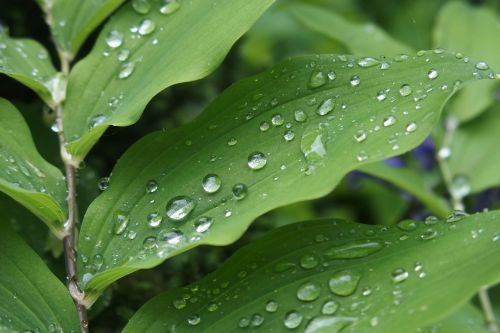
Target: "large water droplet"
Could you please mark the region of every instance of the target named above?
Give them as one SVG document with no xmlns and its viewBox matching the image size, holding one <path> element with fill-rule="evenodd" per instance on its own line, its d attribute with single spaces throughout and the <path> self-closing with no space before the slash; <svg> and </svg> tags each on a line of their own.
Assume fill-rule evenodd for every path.
<svg viewBox="0 0 500 333">
<path fill-rule="evenodd" d="M 457 210 L 452 212 L 447 216 L 446 221 L 446 222 L 451 223 L 457 222 L 468 216 L 469 216 L 469 214 L 463 211 L 462 211 Z"/>
<path fill-rule="evenodd" d="M 336 302 L 332 300 L 329 300 L 324 303 L 321 310 L 321 313 L 325 315 L 332 315 L 336 312 L 339 307 L 339 304 Z"/>
<path fill-rule="evenodd" d="M 295 121 L 300 122 L 305 122 L 307 119 L 307 114 L 302 110 L 298 110 L 294 112 L 294 117 Z"/>
<path fill-rule="evenodd" d="M 436 69 L 432 69 L 430 70 L 429 70 L 428 74 L 428 78 L 432 80 L 438 77 L 439 75 L 438 71 Z"/>
<path fill-rule="evenodd" d="M 296 311 L 289 311 L 285 316 L 283 323 L 286 328 L 292 329 L 297 328 L 301 324 L 303 319 L 303 315 L 300 313 Z"/>
<path fill-rule="evenodd" d="M 403 84 L 400 88 L 400 90 L 399 91 L 401 96 L 407 96 L 411 94 L 412 92 L 412 88 L 407 84 Z"/>
<path fill-rule="evenodd" d="M 308 302 L 316 300 L 320 295 L 321 291 L 321 287 L 317 284 L 312 282 L 307 282 L 300 286 L 298 290 L 296 295 L 299 300 Z"/>
<path fill-rule="evenodd" d="M 253 152 L 255 153 L 250 154 L 248 158 L 248 166 L 253 170 L 259 170 L 265 167 L 267 163 L 267 159 L 265 155 L 261 152 Z"/>
<path fill-rule="evenodd" d="M 375 66 L 379 64 L 379 60 L 376 59 L 371 57 L 364 57 L 358 60 L 358 64 L 360 67 L 367 68 Z"/>
<path fill-rule="evenodd" d="M 124 36 L 122 33 L 116 30 L 113 30 L 109 32 L 106 38 L 106 43 L 109 47 L 113 48 L 117 48 L 121 46 L 123 42 Z"/>
<path fill-rule="evenodd" d="M 354 293 L 362 276 L 358 273 L 353 271 L 345 270 L 347 271 L 341 271 L 337 272 L 330 278 L 329 283 L 330 290 L 335 294 L 339 296 L 348 296 Z"/>
<path fill-rule="evenodd" d="M 390 274 L 392 275 L 392 279 L 394 283 L 400 283 L 408 279 L 409 275 L 409 274 L 405 269 L 401 268 L 397 268 Z"/>
<path fill-rule="evenodd" d="M 412 231 L 416 229 L 417 227 L 417 225 L 415 221 L 408 219 L 404 220 L 403 220 L 397 223 L 397 227 L 402 230 L 405 231 Z"/>
<path fill-rule="evenodd" d="M 475 68 L 481 70 L 487 70 L 489 69 L 489 65 L 485 62 L 483 61 L 479 61 L 481 62 L 476 63 Z"/>
<path fill-rule="evenodd" d="M 184 235 L 181 231 L 176 229 L 171 229 L 173 230 L 163 230 L 158 233 L 158 240 L 161 242 L 165 242 L 170 245 L 176 245 L 180 243 L 184 239 Z"/>
<path fill-rule="evenodd" d="M 149 34 L 153 33 L 156 28 L 156 25 L 154 21 L 150 19 L 143 19 L 139 25 L 138 29 L 138 33 L 143 36 L 149 35 Z"/>
<path fill-rule="evenodd" d="M 220 188 L 222 183 L 220 177 L 214 174 L 209 174 L 203 178 L 202 184 L 203 190 L 207 193 L 213 193 L 217 192 Z"/>
<path fill-rule="evenodd" d="M 123 64 L 119 73 L 118 74 L 118 78 L 121 79 L 125 79 L 131 76 L 135 69 L 135 62 L 127 62 Z"/>
<path fill-rule="evenodd" d="M 367 240 L 354 240 L 350 242 L 327 249 L 324 253 L 325 257 L 329 259 L 349 259 L 360 258 L 365 257 L 379 251 L 384 247 L 382 242 L 377 240 Z"/>
<path fill-rule="evenodd" d="M 430 240 L 434 239 L 437 235 L 439 233 L 433 229 L 427 229 L 427 230 L 423 232 L 420 236 L 421 239 L 424 240 Z"/>
<path fill-rule="evenodd" d="M 280 114 L 274 114 L 271 119 L 271 123 L 276 127 L 280 126 L 284 124 L 284 117 Z"/>
<path fill-rule="evenodd" d="M 147 220 L 148 224 L 151 228 L 155 228 L 159 227 L 163 219 L 161 215 L 157 212 L 153 212 L 149 214 L 148 213 Z"/>
<path fill-rule="evenodd" d="M 195 207 L 195 202 L 190 198 L 186 196 L 177 196 L 169 201 L 166 207 L 166 213 L 169 218 L 173 220 L 182 220 L 188 216 Z"/>
<path fill-rule="evenodd" d="M 195 221 L 194 225 L 195 231 L 199 233 L 203 233 L 210 229 L 213 223 L 213 219 L 209 217 L 203 216 L 196 221 Z"/>
<path fill-rule="evenodd" d="M 150 250 L 156 247 L 157 245 L 157 241 L 156 237 L 152 236 L 145 238 L 143 242 L 143 248 L 146 250 Z"/>
<path fill-rule="evenodd" d="M 335 99 L 331 98 L 327 98 L 329 99 L 325 99 L 319 106 L 316 112 L 320 115 L 323 116 L 333 111 L 336 105 Z"/>
<path fill-rule="evenodd" d="M 129 218 L 127 214 L 123 212 L 118 212 L 115 217 L 114 225 L 113 230 L 116 235 L 119 235 L 123 233 L 127 227 L 128 226 Z"/>
<path fill-rule="evenodd" d="M 327 77 L 324 72 L 317 70 L 312 72 L 310 78 L 308 86 L 312 89 L 320 87 L 326 84 L 327 80 Z"/>
</svg>

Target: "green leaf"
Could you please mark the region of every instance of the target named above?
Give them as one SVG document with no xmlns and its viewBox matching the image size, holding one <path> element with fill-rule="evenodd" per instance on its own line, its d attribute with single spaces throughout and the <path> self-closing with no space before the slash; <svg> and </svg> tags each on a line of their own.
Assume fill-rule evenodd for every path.
<svg viewBox="0 0 500 333">
<path fill-rule="evenodd" d="M 469 302 L 454 312 L 444 319 L 434 324 L 428 328 L 428 332 L 451 333 L 492 333 L 485 324 L 484 314 L 475 306 Z"/>
<path fill-rule="evenodd" d="M 302 4 L 294 4 L 286 7 L 296 19 L 307 27 L 342 43 L 354 54 L 359 55 L 372 55 L 376 56 L 383 55 L 391 56 L 413 52 L 411 48 L 396 40 L 391 37 L 384 31 L 372 23 L 356 23 L 348 21 L 332 11 L 315 6 Z"/>
<path fill-rule="evenodd" d="M 65 208 L 65 183 L 63 175 L 57 168 L 46 162 L 36 149 L 28 127 L 18 110 L 5 99 L 0 98 L 0 190 L 10 196 L 23 205 L 45 222 L 56 235 L 62 236 L 64 223 L 66 215 Z"/>
<path fill-rule="evenodd" d="M 51 3 L 47 4 L 47 0 L 38 0 L 42 7 L 47 12 L 48 22 L 51 28 L 56 44 L 65 53 L 67 58 L 72 59 L 86 39 L 98 25 L 102 22 L 117 8 L 126 0 L 77 1 L 69 0 L 55 0 Z"/>
<path fill-rule="evenodd" d="M 433 224 L 407 220 L 396 226 L 370 226 L 336 220 L 309 221 L 284 227 L 271 232 L 263 238 L 238 251 L 220 269 L 189 286 L 160 294 L 141 308 L 131 320 L 123 332 L 158 332 L 170 329 L 180 333 L 189 331 L 214 332 L 235 331 L 242 325 L 255 332 L 287 332 L 287 325 L 295 327 L 302 332 L 356 333 L 363 332 L 413 332 L 418 328 L 440 320 L 469 299 L 481 285 L 490 284 L 500 280 L 499 240 L 500 211 L 459 218 L 457 222 L 433 221 Z"/>
<path fill-rule="evenodd" d="M 46 49 L 36 41 L 28 39 L 20 39 L 10 38 L 5 30 L 0 27 L 0 73 L 7 75 L 29 87 L 33 90 L 49 105 L 53 105 L 54 101 L 59 101 L 63 98 L 64 86 L 64 82 L 54 68 L 51 62 L 50 56 Z"/>
<path fill-rule="evenodd" d="M 425 175 L 407 167 L 395 168 L 380 162 L 364 165 L 358 168 L 358 170 L 377 177 L 387 181 L 414 195 L 419 200 L 436 215 L 442 218 L 446 216 L 451 209 L 446 200 L 434 193 L 432 189 L 425 178 Z"/>
<path fill-rule="evenodd" d="M 460 187 L 463 185 L 469 189 L 466 192 L 476 193 L 495 186 L 500 185 L 500 175 L 498 171 L 498 166 L 500 162 L 500 157 L 498 154 L 498 142 L 500 142 L 500 134 L 499 130 L 500 126 L 500 104 L 496 104 L 495 106 L 471 121 L 462 125 L 456 130 L 451 147 L 451 155 L 449 159 L 449 168 L 455 180 L 455 184 Z"/>
<path fill-rule="evenodd" d="M 227 0 L 220 2 L 201 0 L 171 2 L 164 6 L 161 0 L 154 0 L 149 15 L 139 15 L 129 3 L 117 12 L 101 33 L 91 54 L 74 68 L 69 79 L 68 95 L 63 116 L 65 135 L 68 142 L 68 150 L 76 160 L 81 160 L 100 137 L 108 126 L 127 126 L 136 122 L 150 99 L 162 90 L 174 84 L 198 79 L 207 75 L 214 70 L 237 39 L 246 31 L 274 0 Z M 159 12 L 175 11 L 165 15 Z"/>
<path fill-rule="evenodd" d="M 218 98 L 192 123 L 173 131 L 160 131 L 146 136 L 128 150 L 113 169 L 109 188 L 93 202 L 85 215 L 79 240 L 79 271 L 90 301 L 102 289 L 117 279 L 136 270 L 156 266 L 167 258 L 201 244 L 224 245 L 236 240 L 256 217 L 276 207 L 295 202 L 319 197 L 331 191 L 346 173 L 364 164 L 402 153 L 416 146 L 425 139 L 439 118 L 441 107 L 453 92 L 456 80 L 469 81 L 475 65 L 458 60 L 452 54 L 430 52 L 394 61 L 329 55 L 300 57 L 288 60 L 261 74 L 233 85 Z M 431 68 L 439 72 L 438 79 L 430 80 L 426 75 Z M 377 96 L 382 90 L 386 98 L 378 101 Z M 222 187 L 215 192 L 219 179 Z M 366 68 L 366 61 L 376 64 Z M 207 178 L 204 191 L 201 183 Z M 445 84 L 450 87 L 446 90 L 440 89 Z"/>
<path fill-rule="evenodd" d="M 21 238 L 2 221 L 0 225 L 0 268 L 0 319 L 0 332 L 80 332 L 79 323 L 74 304 L 66 288 L 51 272 L 33 250 L 23 242 Z"/>
<path fill-rule="evenodd" d="M 496 70 L 500 70 L 500 32 L 499 17 L 494 11 L 484 7 L 474 7 L 464 3 L 456 2 L 450 2 L 440 11 L 434 33 L 435 45 L 451 51 L 460 52 L 478 60 L 485 61 Z M 499 84 L 493 81 L 484 81 L 476 83 L 465 89 L 452 101 L 450 112 L 463 121 L 470 120 L 482 112 L 496 100 L 494 90 Z"/>
</svg>

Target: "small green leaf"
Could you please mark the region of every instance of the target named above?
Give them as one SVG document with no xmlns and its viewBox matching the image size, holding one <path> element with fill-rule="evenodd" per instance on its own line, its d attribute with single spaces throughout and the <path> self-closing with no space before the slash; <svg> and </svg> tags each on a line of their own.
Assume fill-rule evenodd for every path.
<svg viewBox="0 0 500 333">
<path fill-rule="evenodd" d="M 63 119 L 66 139 L 69 143 L 67 148 L 76 160 L 81 160 L 100 137 L 108 126 L 127 126 L 136 122 L 150 99 L 162 90 L 174 84 L 198 79 L 207 75 L 216 68 L 235 41 L 246 31 L 274 0 L 227 0 L 218 2 L 211 0 L 176 1 L 165 3 L 159 0 L 154 0 L 148 13 L 144 15 L 140 14 L 133 9 L 132 3 L 126 5 L 116 13 L 101 33 L 91 54 L 76 66 L 70 75 L 68 93 Z"/>
<path fill-rule="evenodd" d="M 362 165 L 358 170 L 385 180 L 412 194 L 436 215 L 442 218 L 446 216 L 451 209 L 446 200 L 434 193 L 430 187 L 423 174 L 406 167 L 399 168 L 391 167 L 383 163 L 371 163 L 373 164 Z"/>
<path fill-rule="evenodd" d="M 49 24 L 57 46 L 64 52 L 69 59 L 73 58 L 92 31 L 112 13 L 117 8 L 126 0 L 110 0 L 88 1 L 60 0 L 38 0 L 38 1 L 47 14 Z"/>
<path fill-rule="evenodd" d="M 50 56 L 46 49 L 36 41 L 27 39 L 15 39 L 8 36 L 7 31 L 0 27 L 0 73 L 7 75 L 29 87 L 33 90 L 49 105 L 53 105 L 54 101 L 59 101 L 64 99 L 64 80 L 58 75 L 51 62 Z"/>
<path fill-rule="evenodd" d="M 495 106 L 471 121 L 462 125 L 456 130 L 451 147 L 451 154 L 449 158 L 449 167 L 454 179 L 453 183 L 456 191 L 465 191 L 464 195 L 471 193 L 475 193 L 500 185 L 500 174 L 498 171 L 498 166 L 500 162 L 500 157 L 498 153 L 498 142 L 500 142 L 500 104 L 496 104 Z"/>
<path fill-rule="evenodd" d="M 347 20 L 330 10 L 311 5 L 299 4 L 294 4 L 286 7 L 296 19 L 307 27 L 333 39 L 342 42 L 353 54 L 360 55 L 371 55 L 375 56 L 386 55 L 390 56 L 407 53 L 413 53 L 413 50 L 409 47 L 387 35 L 387 33 L 372 23 L 354 23 Z"/>
<path fill-rule="evenodd" d="M 499 17 L 494 11 L 484 7 L 474 7 L 465 3 L 455 2 L 449 2 L 440 11 L 434 33 L 435 46 L 444 48 L 450 51 L 460 52 L 475 59 L 487 62 L 493 69 L 500 70 L 500 32 Z M 494 88 L 498 86 L 498 82 L 490 81 L 476 82 L 460 92 L 452 102 L 450 112 L 463 121 L 470 120 L 482 112 L 495 102 Z"/>
<path fill-rule="evenodd" d="M 158 332 L 170 329 L 180 333 L 195 330 L 208 333 L 213 332 L 238 331 L 239 327 L 256 332 L 286 332 L 288 327 L 302 332 L 361 333 L 414 332 L 417 328 L 431 324 L 445 317 L 460 305 L 469 300 L 481 285 L 490 284 L 500 280 L 499 233 L 500 211 L 464 217 L 454 222 L 432 220 L 426 223 L 407 220 L 396 226 L 371 226 L 335 220 L 309 221 L 276 229 L 261 239 L 241 249 L 218 270 L 191 285 L 158 295 L 141 308 L 122 332 Z"/>
<path fill-rule="evenodd" d="M 10 196 L 23 205 L 45 222 L 56 235 L 62 236 L 64 220 L 66 216 L 65 207 L 65 183 L 63 175 L 57 168 L 46 162 L 36 149 L 28 127 L 18 110 L 5 99 L 0 98 L 0 190 Z"/>
<path fill-rule="evenodd" d="M 198 119 L 180 129 L 153 133 L 142 139 L 128 150 L 113 170 L 109 188 L 91 204 L 84 218 L 79 241 L 79 249 L 86 261 L 79 259 L 79 271 L 89 298 L 117 279 L 136 270 L 155 266 L 167 258 L 201 244 L 223 245 L 236 240 L 256 217 L 274 208 L 298 201 L 320 197 L 331 191 L 346 173 L 364 164 L 402 153 L 416 146 L 426 138 L 439 118 L 441 108 L 456 87 L 455 82 L 472 80 L 474 65 L 456 59 L 454 55 L 430 51 L 411 57 L 398 57 L 394 61 L 383 58 L 373 58 L 375 65 L 366 67 L 363 58 L 330 55 L 301 57 L 288 60 L 257 76 L 242 81 L 229 88 L 206 109 Z M 429 79 L 427 72 L 432 69 L 439 71 L 439 79 Z"/>
<path fill-rule="evenodd" d="M 80 332 L 80 326 L 73 302 L 66 288 L 52 273 L 31 248 L 25 244 L 21 238 L 6 225 L 5 221 L 1 221 L 0 226 L 0 324 L 0 332 Z"/>
</svg>

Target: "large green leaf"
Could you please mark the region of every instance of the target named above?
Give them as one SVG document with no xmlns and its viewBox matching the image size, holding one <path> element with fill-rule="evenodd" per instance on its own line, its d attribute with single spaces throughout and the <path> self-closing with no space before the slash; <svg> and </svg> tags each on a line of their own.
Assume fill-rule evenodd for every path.
<svg viewBox="0 0 500 333">
<path fill-rule="evenodd" d="M 425 178 L 423 174 L 419 173 L 415 170 L 405 167 L 391 167 L 383 163 L 371 163 L 373 164 L 362 165 L 358 170 L 385 180 L 401 188 L 415 196 L 419 200 L 431 211 L 438 216 L 445 217 L 451 208 L 447 202 L 441 197 L 434 193 Z"/>
<path fill-rule="evenodd" d="M 194 330 L 208 332 L 238 331 L 238 327 L 243 326 L 254 332 L 283 332 L 292 327 L 307 333 L 317 332 L 342 333 L 413 332 L 418 328 L 440 320 L 469 299 L 481 285 L 493 283 L 500 280 L 500 257 L 498 253 L 500 246 L 500 211 L 466 217 L 455 215 L 446 221 L 428 220 L 426 224 L 408 219 L 395 226 L 370 226 L 334 220 L 310 221 L 276 229 L 261 239 L 240 250 L 218 270 L 189 286 L 161 294 L 149 301 L 131 320 L 123 332 L 186 332 Z"/>
<path fill-rule="evenodd" d="M 24 84 L 36 92 L 47 104 L 52 105 L 54 101 L 60 101 L 64 95 L 64 82 L 56 72 L 51 62 L 50 56 L 44 47 L 34 40 L 24 39 L 15 39 L 8 36 L 7 31 L 0 27 L 0 73 L 7 75 Z"/>
<path fill-rule="evenodd" d="M 85 215 L 79 240 L 79 271 L 89 297 L 115 280 L 133 271 L 157 265 L 167 258 L 201 244 L 227 244 L 238 238 L 254 218 L 278 206 L 321 196 L 331 191 L 346 173 L 362 164 L 405 152 L 423 141 L 439 118 L 440 109 L 455 89 L 457 80 L 466 81 L 473 79 L 474 64 L 457 60 L 453 54 L 429 52 L 393 61 L 330 55 L 301 57 L 288 60 L 257 76 L 241 81 L 227 90 L 208 107 L 197 120 L 175 131 L 159 131 L 140 140 L 122 157 L 113 171 L 109 188 L 93 202 Z M 427 73 L 436 70 L 439 78 L 429 79 Z"/>
<path fill-rule="evenodd" d="M 19 236 L 9 228 L 5 221 L 0 222 L 0 268 L 0 326 L 0 332 L 11 333 L 40 332 L 61 332 L 76 333 L 80 331 L 80 327 L 74 304 L 66 288 L 50 271 L 32 249 L 27 246 Z"/>
<path fill-rule="evenodd" d="M 72 59 L 91 32 L 117 8 L 126 0 L 73 1 L 75 0 L 55 0 L 48 2 L 45 0 L 39 0 L 39 2 L 46 12 L 49 25 L 50 25 L 56 43 L 62 52 L 65 52 L 68 59 Z M 144 0 L 140 2 L 148 2 L 148 0 Z"/>
<path fill-rule="evenodd" d="M 460 126 L 455 133 L 451 147 L 451 155 L 449 159 L 449 167 L 454 179 L 455 190 L 460 191 L 476 193 L 495 186 L 500 185 L 500 176 L 498 167 L 500 162 L 500 157 L 498 153 L 498 142 L 500 142 L 500 103 L 471 121 Z"/>
<path fill-rule="evenodd" d="M 287 7 L 294 17 L 309 28 L 341 42 L 354 54 L 359 55 L 384 55 L 391 56 L 404 53 L 411 53 L 413 49 L 387 35 L 382 29 L 371 23 L 358 23 L 350 22 L 332 11 L 320 7 L 303 4 L 294 4 Z"/>
<path fill-rule="evenodd" d="M 61 236 L 66 215 L 65 208 L 65 182 L 62 173 L 55 167 L 44 160 L 37 151 L 28 127 L 18 110 L 5 99 L 0 98 L 0 191 L 4 192 L 22 204 L 46 223 L 57 235 Z"/>
<path fill-rule="evenodd" d="M 219 64 L 232 45 L 254 22 L 274 0 L 226 0 L 222 1 L 200 0 L 170 2 L 166 4 L 161 0 L 150 1 L 152 8 L 147 15 L 138 14 L 129 3 L 117 12 L 101 33 L 91 54 L 74 68 L 69 79 L 68 96 L 63 116 L 65 135 L 68 142 L 68 149 L 77 161 L 82 159 L 103 133 L 109 125 L 126 126 L 137 121 L 146 105 L 152 97 L 165 88 L 174 84 L 198 79 L 207 75 Z"/>
<path fill-rule="evenodd" d="M 500 28 L 498 15 L 492 10 L 482 7 L 477 8 L 464 3 L 456 2 L 450 2 L 443 7 L 439 14 L 434 33 L 434 41 L 436 46 L 445 48 L 450 51 L 461 52 L 475 59 L 485 61 L 496 70 L 500 70 Z M 473 84 L 460 92 L 452 102 L 450 112 L 463 121 L 469 120 L 482 112 L 495 101 L 494 87 L 498 87 L 498 82 L 484 81 Z"/>
</svg>

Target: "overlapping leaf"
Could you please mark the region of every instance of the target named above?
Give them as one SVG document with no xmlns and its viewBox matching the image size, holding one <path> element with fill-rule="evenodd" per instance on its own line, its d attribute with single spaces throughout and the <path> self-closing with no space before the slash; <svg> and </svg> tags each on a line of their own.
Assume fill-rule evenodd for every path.
<svg viewBox="0 0 500 333">
<path fill-rule="evenodd" d="M 297 20 L 309 28 L 319 32 L 331 38 L 341 42 L 354 54 L 359 55 L 373 55 L 377 56 L 382 55 L 395 55 L 412 52 L 411 48 L 387 35 L 382 29 L 371 23 L 356 23 L 350 22 L 332 11 L 315 6 L 303 4 L 293 4 L 287 8 Z"/>
<path fill-rule="evenodd" d="M 71 332 L 75 333 L 80 331 L 80 326 L 73 302 L 66 288 L 50 271 L 33 250 L 28 247 L 18 235 L 9 228 L 5 221 L 0 222 L 0 264 L 1 268 L 0 273 L 0 332 Z"/>
<path fill-rule="evenodd" d="M 455 55 L 430 51 L 411 57 L 399 57 L 394 60 L 325 55 L 291 59 L 258 76 L 241 81 L 224 92 L 197 120 L 175 131 L 154 133 L 140 140 L 122 157 L 113 171 L 109 188 L 90 206 L 84 218 L 79 243 L 80 252 L 79 271 L 89 297 L 120 277 L 138 269 L 153 267 L 169 257 L 201 244 L 227 244 L 238 238 L 254 218 L 278 206 L 321 196 L 331 191 L 345 174 L 360 165 L 405 152 L 423 141 L 439 118 L 440 109 L 455 89 L 457 80 L 464 82 L 473 79 L 474 64 L 455 59 Z M 429 72 L 438 73 L 438 78 L 429 77 Z"/>
<path fill-rule="evenodd" d="M 46 223 L 57 235 L 61 236 L 63 231 L 63 224 L 66 215 L 65 208 L 65 184 L 63 175 L 58 169 L 44 160 L 37 151 L 28 127 L 18 110 L 6 100 L 0 98 L 0 190 L 22 204 Z"/>
<path fill-rule="evenodd" d="M 272 231 L 262 239 L 240 250 L 217 271 L 188 286 L 161 294 L 149 301 L 131 320 L 123 332 L 156 332 L 163 331 L 188 332 L 194 329 L 207 333 L 227 331 L 280 332 L 290 329 L 310 333 L 317 332 L 342 333 L 414 332 L 420 327 L 431 324 L 443 318 L 469 299 L 481 285 L 494 283 L 500 280 L 500 258 L 497 254 L 500 247 L 500 212 L 493 212 L 466 217 L 452 214 L 446 221 L 429 220 L 425 223 L 409 220 L 402 221 L 396 226 L 370 226 L 335 220 L 312 221 L 291 225 Z"/>
<path fill-rule="evenodd" d="M 36 92 L 47 104 L 51 105 L 54 100 L 60 100 L 64 91 L 64 83 L 57 74 L 51 62 L 50 56 L 44 47 L 35 41 L 27 39 L 18 39 L 10 38 L 5 30 L 0 26 L 0 73 L 7 75 L 24 84 Z"/>
<path fill-rule="evenodd" d="M 443 7 L 439 15 L 434 32 L 434 42 L 437 47 L 443 47 L 450 51 L 460 52 L 475 59 L 485 61 L 497 71 L 500 67 L 500 59 L 498 55 L 500 51 L 500 28 L 498 15 L 492 10 L 485 8 L 475 8 L 461 2 L 450 2 Z M 470 120 L 482 112 L 496 100 L 494 91 L 499 83 L 491 81 L 478 82 L 463 90 L 452 102 L 450 112 L 463 121 Z"/>
<path fill-rule="evenodd" d="M 81 160 L 109 125 L 127 126 L 137 121 L 146 105 L 152 97 L 165 88 L 174 84 L 198 79 L 205 76 L 215 69 L 233 44 L 273 2 L 273 0 L 231 0 L 217 1 L 211 0 L 175 1 L 165 2 L 158 0 L 153 0 L 149 11 L 143 15 L 134 10 L 132 4 L 127 4 L 116 13 L 101 33 L 91 54 L 74 68 L 69 78 L 68 95 L 63 116 L 65 135 L 69 143 L 67 148 L 76 160 Z"/>
</svg>

